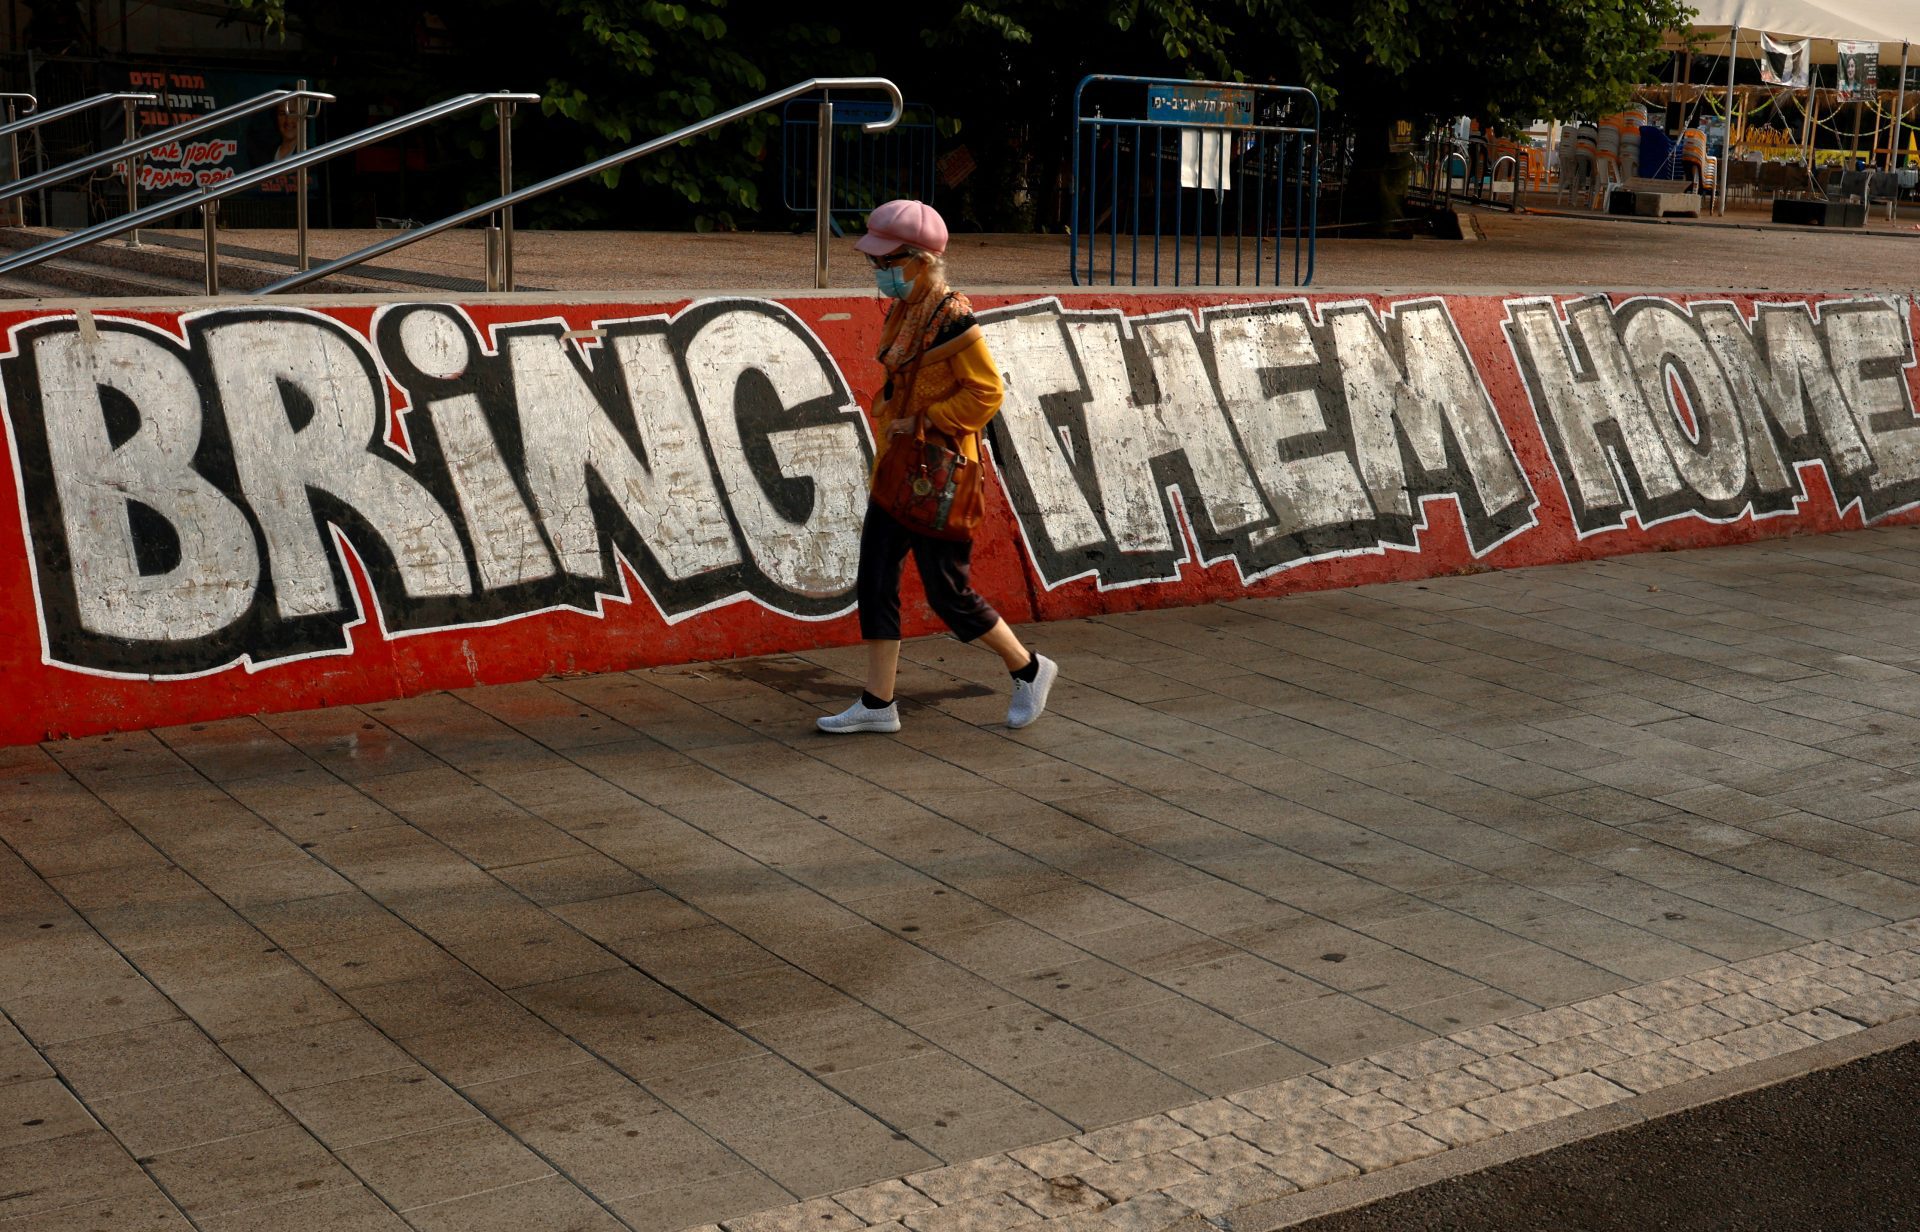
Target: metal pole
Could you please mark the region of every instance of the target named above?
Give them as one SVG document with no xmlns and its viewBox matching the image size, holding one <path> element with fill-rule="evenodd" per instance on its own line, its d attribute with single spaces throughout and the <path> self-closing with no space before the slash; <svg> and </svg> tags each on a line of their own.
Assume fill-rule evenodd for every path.
<svg viewBox="0 0 1920 1232">
<path fill-rule="evenodd" d="M 33 131 L 33 149 L 37 172 L 44 173 L 47 169 L 47 159 L 44 136 L 44 128 L 36 127 Z M 34 50 L 30 47 L 27 52 L 28 91 L 38 99 L 40 92 L 37 77 L 39 66 Z M 49 204 L 46 185 L 37 189 L 37 220 L 42 227 L 48 225 L 49 213 Z M 24 192 L 20 198 L 23 226 L 25 199 Z"/>
<path fill-rule="evenodd" d="M 18 136 L 17 132 L 8 134 L 9 150 L 8 179 L 13 180 L 24 178 L 24 173 L 20 165 Z M 0 202 L 0 221 L 11 220 L 13 207 L 21 211 L 17 224 L 24 225 L 24 201 L 20 198 L 10 198 Z M 16 118 L 14 101 L 10 97 L 4 100 L 4 119 L 6 124 L 12 124 Z"/>
<path fill-rule="evenodd" d="M 1726 97 L 1726 127 L 1720 163 L 1716 170 L 1715 180 L 1716 213 L 1724 215 L 1726 211 L 1734 140 L 1735 74 L 1738 41 L 1741 31 L 1739 27 L 1733 27 L 1728 55 L 1727 92 Z"/>
<path fill-rule="evenodd" d="M 138 191 L 138 171 L 139 157 L 137 153 L 129 156 L 126 165 L 126 177 L 128 213 L 136 212 L 139 208 Z M 136 101 L 130 98 L 124 101 L 124 129 L 126 142 L 131 145 L 137 137 Z M 125 246 L 129 248 L 141 248 L 140 230 L 136 228 L 128 233 Z"/>
<path fill-rule="evenodd" d="M 833 106 L 827 93 L 823 92 L 818 111 L 818 126 L 816 163 L 816 288 L 828 287 L 829 263 L 828 245 L 830 228 Z"/>
<path fill-rule="evenodd" d="M 1669 131 L 1676 137 L 1683 137 L 1687 124 L 1687 104 L 1676 94 L 1674 102 L 1673 128 Z M 1682 79 L 1691 92 L 1692 87 L 1691 72 L 1692 53 L 1690 49 L 1683 54 Z"/>
<path fill-rule="evenodd" d="M 219 200 L 209 200 L 202 205 L 205 281 L 205 293 L 210 296 L 217 296 L 221 293 L 217 231 Z"/>
<path fill-rule="evenodd" d="M 1809 65 L 1809 82 L 1803 98 L 1803 119 L 1802 160 L 1811 177 L 1812 153 L 1814 138 L 1816 94 L 1816 88 L 1812 80 L 1812 69 Z"/>
<path fill-rule="evenodd" d="M 496 102 L 499 137 L 499 176 L 501 197 L 509 196 L 513 190 L 513 176 L 511 142 L 511 126 L 515 105 L 510 99 Z M 513 292 L 515 280 L 513 255 L 514 223 L 514 208 L 509 204 L 501 210 L 499 216 L 499 246 L 496 270 L 501 291 Z"/>
<path fill-rule="evenodd" d="M 299 270 L 304 271 L 310 268 L 309 239 L 309 168 L 304 164 L 295 169 L 296 263 Z M 296 116 L 295 157 L 308 151 L 308 116 L 307 101 L 303 96 L 292 105 L 297 107 Z M 297 89 L 304 91 L 309 88 L 307 79 L 299 79 L 296 84 Z"/>
<path fill-rule="evenodd" d="M 1905 91 L 1910 49 L 1910 44 L 1904 44 L 1900 74 L 1896 94 L 1896 103 L 1892 125 L 1891 146 L 1888 167 L 1890 171 L 1897 171 L 1904 166 L 1899 144 L 1904 116 Z M 1895 195 L 1897 200 L 1898 191 L 1896 186 Z"/>
</svg>

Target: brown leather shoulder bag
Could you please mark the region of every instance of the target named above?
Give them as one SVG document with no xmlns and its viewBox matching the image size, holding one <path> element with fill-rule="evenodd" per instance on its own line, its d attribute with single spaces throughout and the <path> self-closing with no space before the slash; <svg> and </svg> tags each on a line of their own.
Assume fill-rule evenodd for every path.
<svg viewBox="0 0 1920 1232">
<path fill-rule="evenodd" d="M 970 539 L 985 515 L 985 482 L 983 465 L 960 452 L 959 442 L 935 430 L 930 440 L 926 417 L 912 407 L 913 389 L 925 352 L 909 367 L 902 391 L 905 409 L 915 414 L 917 427 L 913 436 L 893 440 L 879 462 L 872 487 L 872 500 L 910 530 L 936 538 L 958 541 Z"/>
</svg>

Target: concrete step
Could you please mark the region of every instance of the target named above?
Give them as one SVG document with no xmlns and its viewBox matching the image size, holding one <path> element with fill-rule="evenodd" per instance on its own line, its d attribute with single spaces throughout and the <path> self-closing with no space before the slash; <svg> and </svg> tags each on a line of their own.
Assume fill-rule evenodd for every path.
<svg viewBox="0 0 1920 1232">
<path fill-rule="evenodd" d="M 198 246 L 185 247 L 156 238 L 136 248 L 127 246 L 122 238 L 110 239 L 0 278 L 0 296 L 35 298 L 81 294 L 106 297 L 204 294 L 204 257 Z M 224 239 L 221 245 L 221 280 L 223 291 L 247 293 L 286 277 L 293 265 L 237 254 Z M 311 293 L 377 294 L 412 288 L 403 283 L 379 278 L 335 275 L 305 288 Z M 67 234 L 51 228 L 0 228 L 0 252 L 29 248 Z"/>
</svg>

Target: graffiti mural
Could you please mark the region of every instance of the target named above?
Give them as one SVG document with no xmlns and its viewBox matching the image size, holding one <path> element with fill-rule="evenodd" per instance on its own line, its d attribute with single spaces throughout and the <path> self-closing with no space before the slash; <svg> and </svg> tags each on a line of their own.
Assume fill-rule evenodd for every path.
<svg viewBox="0 0 1920 1232">
<path fill-rule="evenodd" d="M 1175 509 L 1181 511 L 1206 564 L 1231 559 L 1248 582 L 1297 562 L 1350 553 L 1416 547 L 1421 503 L 1432 496 L 1458 502 L 1477 555 L 1533 524 L 1533 492 L 1443 300 L 1400 302 L 1383 312 L 1366 305 L 1229 304 L 1136 319 L 1112 310 L 1066 311 L 1055 301 L 982 315 L 988 340 L 1007 377 L 1008 397 L 997 425 L 1008 489 L 1039 573 L 1049 587 L 1085 574 L 1114 586 L 1172 580 L 1185 559 Z"/>
<path fill-rule="evenodd" d="M 802 296 L 657 305 L 445 304 L 1 313 L 0 389 L 17 517 L 0 525 L 0 673 L 28 703 L 0 719 L 0 743 L 541 676 L 852 642 L 851 591 L 872 448 L 879 300 Z M 1013 620 L 1054 618 L 1907 520 L 1920 501 L 1914 304 L 1898 298 L 1599 296 L 1291 298 L 1155 293 L 974 299 L 1008 393 L 991 433 L 998 487 L 976 556 L 975 580 Z M 910 632 L 937 627 L 909 605 Z"/>
<path fill-rule="evenodd" d="M 870 445 L 859 409 L 825 348 L 777 304 L 718 300 L 678 314 L 599 323 L 584 332 L 547 320 L 481 333 L 460 310 L 420 305 L 382 310 L 368 339 L 323 315 L 299 309 L 219 310 L 180 318 L 180 335 L 133 321 L 67 316 L 16 327 L 1 367 L 49 661 L 71 668 L 152 676 L 184 675 L 341 652 L 359 619 L 347 573 L 351 559 L 367 573 L 382 627 L 395 635 L 449 629 L 562 608 L 593 611 L 602 597 L 624 594 L 629 570 L 669 621 L 749 596 L 788 616 L 811 619 L 843 611 L 853 578 Z"/>
<path fill-rule="evenodd" d="M 1907 306 L 1887 301 L 1763 304 L 1751 318 L 1726 302 L 1687 305 L 1657 298 L 1633 298 L 1615 306 L 1597 296 L 1556 306 L 1544 300 L 1509 303 L 1506 327 L 1576 524 L 1583 534 L 1624 527 L 1629 513 L 1643 526 L 1688 514 L 1719 521 L 1792 512 L 1804 495 L 1795 468 L 1818 463 L 1843 508 L 1855 506 L 1871 521 L 1920 502 L 1920 428 L 1906 371 L 1915 363 Z"/>
</svg>

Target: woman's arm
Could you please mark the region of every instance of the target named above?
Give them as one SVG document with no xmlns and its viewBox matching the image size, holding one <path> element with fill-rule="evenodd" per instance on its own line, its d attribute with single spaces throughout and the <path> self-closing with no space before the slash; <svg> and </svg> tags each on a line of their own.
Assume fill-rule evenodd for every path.
<svg viewBox="0 0 1920 1232">
<path fill-rule="evenodd" d="M 959 386 L 950 397 L 928 404 L 922 411 L 931 427 L 952 437 L 981 432 L 1001 407 L 1004 392 L 1001 377 L 984 339 L 977 339 L 946 360 Z"/>
</svg>

